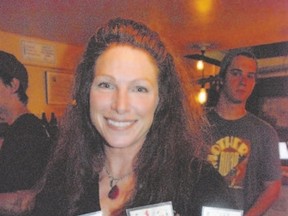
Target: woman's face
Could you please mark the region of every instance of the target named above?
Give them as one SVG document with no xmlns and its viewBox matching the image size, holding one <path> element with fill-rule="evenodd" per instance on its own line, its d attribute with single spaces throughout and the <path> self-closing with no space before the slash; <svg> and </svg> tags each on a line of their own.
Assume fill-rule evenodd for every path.
<svg viewBox="0 0 288 216">
<path fill-rule="evenodd" d="M 126 148 L 137 145 L 137 148 L 141 148 L 153 121 L 154 114 L 158 104 L 159 99 L 158 92 L 158 69 L 156 64 L 151 56 L 143 50 L 126 45 L 116 45 L 109 48 L 97 59 L 94 72 L 95 76 L 90 91 L 90 116 L 93 124 L 111 148 Z"/>
</svg>

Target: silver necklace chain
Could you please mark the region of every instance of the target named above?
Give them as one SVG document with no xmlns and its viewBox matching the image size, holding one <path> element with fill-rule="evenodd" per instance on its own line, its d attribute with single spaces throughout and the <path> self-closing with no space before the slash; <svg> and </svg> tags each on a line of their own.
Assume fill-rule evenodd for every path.
<svg viewBox="0 0 288 216">
<path fill-rule="evenodd" d="M 117 185 L 118 182 L 122 180 L 131 175 L 134 171 L 134 170 L 131 171 L 120 177 L 113 177 L 105 165 L 104 167 L 105 171 L 107 174 L 109 178 L 110 182 L 110 188 L 111 188 L 116 185 Z"/>
</svg>

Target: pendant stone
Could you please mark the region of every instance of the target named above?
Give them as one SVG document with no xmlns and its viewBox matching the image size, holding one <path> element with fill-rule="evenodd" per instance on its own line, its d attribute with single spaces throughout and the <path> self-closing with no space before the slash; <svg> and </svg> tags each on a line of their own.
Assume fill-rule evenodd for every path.
<svg viewBox="0 0 288 216">
<path fill-rule="evenodd" d="M 112 199 L 112 200 L 117 198 L 119 194 L 119 189 L 117 185 L 115 184 L 111 189 L 108 194 L 108 198 Z"/>
</svg>

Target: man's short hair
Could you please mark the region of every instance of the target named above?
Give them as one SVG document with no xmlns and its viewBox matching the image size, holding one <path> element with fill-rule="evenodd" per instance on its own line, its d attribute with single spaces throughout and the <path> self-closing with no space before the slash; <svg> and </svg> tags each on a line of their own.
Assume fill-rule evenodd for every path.
<svg viewBox="0 0 288 216">
<path fill-rule="evenodd" d="M 249 49 L 232 49 L 234 50 L 230 50 L 224 57 L 221 63 L 220 68 L 219 77 L 223 80 L 225 80 L 226 75 L 227 71 L 227 69 L 231 64 L 234 58 L 238 56 L 245 56 L 249 58 L 254 59 L 257 65 L 257 59 L 253 52 Z"/>
<path fill-rule="evenodd" d="M 28 87 L 28 74 L 26 69 L 23 64 L 20 61 L 19 62 L 15 56 L 9 53 L 0 50 L 0 78 L 3 80 L 4 84 L 8 85 L 10 84 L 12 79 L 15 78 L 19 80 L 20 84 L 20 86 L 17 92 L 19 97 L 20 101 L 27 105 L 28 101 L 28 96 L 26 95 L 26 91 Z"/>
</svg>

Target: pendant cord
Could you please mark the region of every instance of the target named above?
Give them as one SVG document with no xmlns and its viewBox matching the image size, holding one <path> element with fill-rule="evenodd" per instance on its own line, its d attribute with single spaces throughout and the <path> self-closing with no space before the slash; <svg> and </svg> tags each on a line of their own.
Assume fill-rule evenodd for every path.
<svg viewBox="0 0 288 216">
<path fill-rule="evenodd" d="M 105 171 L 109 178 L 110 182 L 110 188 L 111 188 L 116 185 L 117 185 L 118 182 L 122 180 L 131 175 L 134 171 L 134 170 L 131 171 L 120 177 L 113 177 L 105 165 L 104 167 Z"/>
</svg>

